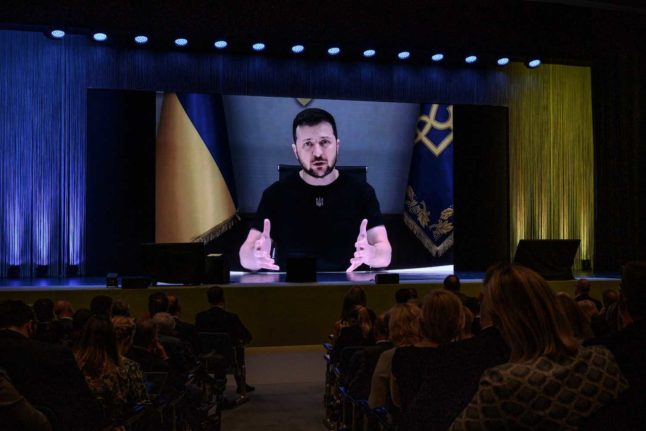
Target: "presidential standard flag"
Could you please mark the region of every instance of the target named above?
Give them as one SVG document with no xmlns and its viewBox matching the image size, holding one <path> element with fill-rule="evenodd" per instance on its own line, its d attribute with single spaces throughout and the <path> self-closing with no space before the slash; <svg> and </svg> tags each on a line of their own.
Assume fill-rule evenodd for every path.
<svg viewBox="0 0 646 431">
<path fill-rule="evenodd" d="M 406 195 L 404 218 L 405 223 L 435 258 L 436 263 L 452 263 L 453 229 L 453 154 L 452 105 L 422 104 L 417 127 Z"/>
<path fill-rule="evenodd" d="M 220 95 L 184 93 L 166 93 L 163 98 L 156 147 L 156 228 L 155 241 L 159 243 L 201 241 L 206 243 L 216 238 L 231 227 L 238 219 L 234 180 L 222 99 Z"/>
</svg>

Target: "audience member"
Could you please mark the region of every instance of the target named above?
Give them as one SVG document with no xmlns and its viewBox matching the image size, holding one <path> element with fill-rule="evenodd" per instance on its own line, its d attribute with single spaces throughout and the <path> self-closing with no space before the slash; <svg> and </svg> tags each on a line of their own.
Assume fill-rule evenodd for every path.
<svg viewBox="0 0 646 431">
<path fill-rule="evenodd" d="M 603 302 L 602 315 L 612 305 L 618 302 L 619 298 L 619 292 L 615 289 L 605 289 L 602 294 L 602 304 Z"/>
<path fill-rule="evenodd" d="M 598 415 L 593 416 L 588 424 L 590 429 L 608 429 L 637 430 L 642 429 L 646 421 L 646 395 L 644 391 L 646 384 L 646 374 L 644 366 L 646 362 L 646 261 L 633 261 L 626 264 L 623 269 L 619 302 L 625 304 L 622 316 L 627 325 L 616 333 L 590 341 L 588 345 L 599 345 L 607 347 L 614 355 L 621 370 L 630 384 L 630 389 L 620 397 L 619 401 L 610 406 Z"/>
<path fill-rule="evenodd" d="M 489 314 L 493 322 L 501 331 L 511 348 L 510 362 L 484 371 L 476 395 L 451 426 L 451 430 L 514 429 L 577 429 L 584 419 L 627 389 L 628 385 L 611 352 L 602 347 L 581 347 L 558 304 L 556 296 L 543 278 L 532 270 L 513 264 L 498 264 L 489 269 L 484 280 L 483 312 Z"/>
<path fill-rule="evenodd" d="M 54 311 L 56 318 L 52 323 L 52 328 L 57 334 L 59 340 L 66 346 L 71 347 L 72 339 L 74 330 L 73 323 L 74 310 L 70 301 L 66 300 L 57 300 L 54 305 Z"/>
<path fill-rule="evenodd" d="M 582 278 L 577 281 L 575 291 L 575 301 L 590 300 L 594 303 L 598 310 L 601 311 L 602 307 L 602 303 L 596 299 L 591 297 L 589 294 L 591 289 L 591 283 L 588 279 Z"/>
<path fill-rule="evenodd" d="M 118 316 L 131 317 L 130 307 L 128 303 L 125 301 L 120 299 L 116 299 L 113 303 L 112 308 L 112 316 Z"/>
<path fill-rule="evenodd" d="M 598 311 L 595 305 L 592 301 L 584 300 L 577 303 L 583 312 L 586 318 L 595 337 L 603 336 L 607 335 L 612 331 L 605 319 Z"/>
<path fill-rule="evenodd" d="M 80 335 L 90 317 L 92 316 L 92 312 L 88 309 L 82 308 L 77 310 L 74 314 L 73 319 L 73 326 L 72 339 L 71 345 L 74 346 L 80 337 Z"/>
<path fill-rule="evenodd" d="M 55 343 L 59 343 L 60 339 L 57 332 L 52 327 L 52 323 L 54 320 L 54 304 L 52 300 L 48 298 L 40 298 L 35 301 L 32 306 L 36 319 L 36 325 L 35 332 L 33 336 L 33 339 L 45 342 Z"/>
<path fill-rule="evenodd" d="M 470 309 L 463 305 L 464 319 L 464 324 L 461 331 L 459 338 L 461 340 L 465 340 L 473 337 L 474 336 L 473 332 L 473 328 L 474 316 Z"/>
<path fill-rule="evenodd" d="M 460 341 L 462 332 L 467 325 L 464 313 L 470 313 L 457 296 L 445 290 L 436 290 L 426 297 L 423 308 L 423 329 L 424 339 L 414 345 L 397 348 L 393 360 L 391 386 L 394 400 L 401 409 L 400 430 L 445 430 L 469 402 L 477 389 L 479 380 L 484 370 L 507 361 L 509 356 L 509 350 L 499 332 L 494 328 L 489 327 L 484 329 L 476 336 Z"/>
<path fill-rule="evenodd" d="M 147 399 L 142 380 L 139 375 L 134 383 L 129 381 L 135 374 L 127 369 L 119 353 L 114 329 L 111 323 L 104 316 L 94 315 L 87 321 L 76 346 L 75 353 L 76 359 L 88 385 L 96 397 L 101 403 L 108 418 L 114 422 L 127 416 L 129 411 L 136 403 Z"/>
<path fill-rule="evenodd" d="M 134 319 L 126 316 L 114 316 L 112 320 L 117 348 L 122 366 L 125 371 L 129 387 L 127 392 L 135 395 L 133 397 L 139 401 L 147 400 L 148 398 L 144 382 L 141 365 L 125 356 L 132 346 L 136 327 Z"/>
<path fill-rule="evenodd" d="M 354 311 L 356 306 L 359 305 L 365 307 L 368 311 L 370 319 L 373 323 L 376 318 L 376 314 L 371 310 L 367 308 L 367 299 L 365 291 L 362 286 L 352 286 L 345 294 L 343 298 L 341 314 L 339 320 L 336 321 L 333 327 L 332 334 L 335 338 L 339 335 L 343 327 L 347 326 L 351 315 Z"/>
<path fill-rule="evenodd" d="M 373 325 L 367 308 L 358 304 L 348 315 L 337 337 L 334 338 L 331 359 L 332 363 L 339 364 L 340 368 L 345 369 L 352 355 L 351 348 L 356 351 L 359 346 L 374 345 Z"/>
<path fill-rule="evenodd" d="M 17 391 L 32 404 L 46 406 L 54 415 L 62 430 L 86 431 L 94 429 L 102 423 L 102 417 L 100 405 L 90 391 L 70 351 L 66 348 L 57 344 L 45 343 L 30 339 L 34 330 L 34 313 L 23 301 L 10 300 L 0 303 L 0 364 L 6 371 Z"/>
<path fill-rule="evenodd" d="M 422 338 L 421 318 L 422 312 L 415 304 L 407 303 L 405 304 L 397 304 L 389 311 L 389 331 L 390 339 L 396 347 L 390 349 L 385 351 L 380 355 L 371 380 L 370 392 L 368 401 L 371 408 L 386 406 L 396 416 L 396 409 L 392 401 L 390 394 L 390 381 L 392 373 L 392 360 L 397 347 L 411 345 L 419 342 Z"/>
<path fill-rule="evenodd" d="M 186 375 L 199 364 L 190 346 L 175 336 L 175 321 L 169 313 L 165 312 L 156 312 L 152 320 L 158 330 L 158 337 L 160 342 L 168 356 L 168 362 L 171 369 L 176 372 L 182 375 Z"/>
<path fill-rule="evenodd" d="M 169 304 L 168 298 L 166 292 L 156 292 L 149 295 L 148 300 L 148 308 L 149 318 L 153 318 L 156 313 L 161 312 L 168 312 Z"/>
<path fill-rule="evenodd" d="M 103 316 L 109 320 L 112 316 L 112 312 L 113 300 L 110 296 L 104 295 L 98 295 L 93 297 L 90 303 L 90 308 L 91 314 L 98 316 Z"/>
<path fill-rule="evenodd" d="M 453 293 L 459 297 L 465 307 L 466 306 L 476 317 L 480 312 L 480 304 L 477 298 L 471 297 L 466 295 L 460 291 L 461 287 L 461 283 L 459 277 L 454 274 L 446 277 L 443 282 L 443 288 Z"/>
<path fill-rule="evenodd" d="M 51 431 L 52 428 L 47 417 L 35 408 L 16 390 L 8 376 L 4 370 L 0 368 L 0 423 L 2 423 L 3 429 L 11 430 L 32 431 Z"/>
<path fill-rule="evenodd" d="M 175 331 L 178 337 L 190 345 L 196 353 L 199 349 L 196 329 L 195 325 L 180 319 L 181 308 L 178 297 L 174 295 L 167 295 L 168 305 L 168 312 L 174 319 L 176 324 L 175 327 Z"/>
<path fill-rule="evenodd" d="M 168 356 L 164 348 L 159 341 L 158 334 L 158 329 L 150 318 L 145 320 L 136 322 L 136 327 L 132 345 L 125 356 L 141 365 L 143 372 L 165 372 L 169 370 L 168 360 Z"/>
<path fill-rule="evenodd" d="M 211 308 L 197 314 L 195 320 L 195 327 L 198 332 L 214 332 L 227 333 L 236 347 L 236 357 L 243 367 L 245 363 L 244 354 L 244 346 L 250 342 L 252 338 L 250 331 L 248 330 L 237 315 L 225 309 L 225 299 L 222 287 L 215 285 L 209 288 L 207 292 L 207 298 Z M 244 381 L 244 376 L 236 376 L 236 381 L 238 388 L 238 393 L 252 392 L 255 388 Z"/>
<path fill-rule="evenodd" d="M 594 334 L 591 328 L 590 323 L 577 301 L 576 301 L 568 294 L 564 292 L 560 292 L 556 294 L 557 302 L 561 309 L 563 314 L 566 318 L 573 332 L 573 334 L 578 340 L 583 341 L 592 338 Z"/>
<path fill-rule="evenodd" d="M 416 288 L 406 287 L 402 287 L 396 291 L 395 296 L 395 300 L 397 304 L 406 303 L 412 300 L 418 300 L 418 294 Z"/>
<path fill-rule="evenodd" d="M 604 306 L 601 313 L 606 322 L 612 331 L 617 331 L 623 326 L 621 308 L 624 307 L 623 301 L 620 301 L 620 295 L 615 289 L 607 289 L 603 294 L 604 302 Z"/>
</svg>

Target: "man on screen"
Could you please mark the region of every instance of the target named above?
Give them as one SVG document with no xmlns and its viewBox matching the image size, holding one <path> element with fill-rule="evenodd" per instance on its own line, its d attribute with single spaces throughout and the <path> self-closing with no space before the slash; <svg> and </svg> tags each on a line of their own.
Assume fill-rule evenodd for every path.
<svg viewBox="0 0 646 431">
<path fill-rule="evenodd" d="M 374 189 L 366 182 L 341 173 L 335 168 L 340 142 L 337 136 L 336 124 L 333 116 L 322 109 L 311 108 L 298 113 L 293 122 L 293 151 L 302 168 L 299 172 L 273 184 L 264 191 L 255 219 L 247 238 L 240 249 L 240 260 L 243 267 L 253 271 L 261 269 L 279 270 L 291 256 L 311 256 L 317 258 L 317 270 L 328 271 L 345 270 L 350 273 L 363 264 L 378 268 L 389 266 L 391 258 L 391 248 Z"/>
</svg>

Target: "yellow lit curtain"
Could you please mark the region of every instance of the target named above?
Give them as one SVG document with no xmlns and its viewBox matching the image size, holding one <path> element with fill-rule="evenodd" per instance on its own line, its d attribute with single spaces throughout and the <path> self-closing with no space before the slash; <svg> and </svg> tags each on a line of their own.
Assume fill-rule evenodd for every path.
<svg viewBox="0 0 646 431">
<path fill-rule="evenodd" d="M 581 239 L 581 245 L 575 263 L 575 268 L 579 268 L 581 259 L 593 259 L 594 241 L 594 162 L 590 68 L 558 65 L 543 65 L 536 69 L 529 70 L 522 64 L 514 63 L 508 70 L 510 80 L 509 95 L 509 124 L 510 206 L 511 250 L 513 256 L 519 239 Z"/>
</svg>

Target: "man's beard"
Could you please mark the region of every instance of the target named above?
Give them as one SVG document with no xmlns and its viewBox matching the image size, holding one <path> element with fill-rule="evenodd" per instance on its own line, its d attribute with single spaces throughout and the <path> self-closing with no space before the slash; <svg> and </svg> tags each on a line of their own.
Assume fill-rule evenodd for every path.
<svg viewBox="0 0 646 431">
<path fill-rule="evenodd" d="M 323 178 L 332 173 L 336 165 L 337 159 L 337 155 L 336 153 L 332 164 L 328 164 L 326 170 L 322 173 L 320 173 L 314 169 L 313 164 L 314 162 L 324 160 L 321 158 L 313 160 L 310 164 L 310 168 L 308 170 L 298 155 L 297 157 L 302 168 L 306 173 L 312 177 L 317 178 Z"/>
</svg>

